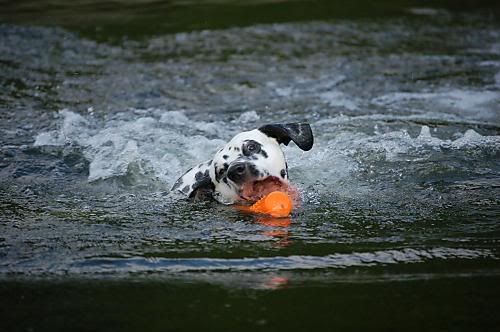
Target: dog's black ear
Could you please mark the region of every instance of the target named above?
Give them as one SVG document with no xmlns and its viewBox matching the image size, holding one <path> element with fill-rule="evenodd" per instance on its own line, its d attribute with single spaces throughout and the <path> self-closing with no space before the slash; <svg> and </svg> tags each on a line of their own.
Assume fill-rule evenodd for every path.
<svg viewBox="0 0 500 332">
<path fill-rule="evenodd" d="M 288 145 L 291 139 L 301 150 L 308 151 L 312 148 L 314 142 L 313 135 L 310 125 L 306 123 L 289 123 L 287 124 L 270 124 L 260 127 L 259 130 L 265 134 L 276 139 L 280 143 Z"/>
</svg>

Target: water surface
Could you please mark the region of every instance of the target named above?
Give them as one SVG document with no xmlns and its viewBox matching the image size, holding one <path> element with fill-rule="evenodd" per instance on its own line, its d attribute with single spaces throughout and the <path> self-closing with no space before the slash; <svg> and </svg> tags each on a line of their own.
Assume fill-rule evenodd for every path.
<svg viewBox="0 0 500 332">
<path fill-rule="evenodd" d="M 500 28 L 494 10 L 486 14 L 484 7 L 464 12 L 447 7 L 423 8 L 410 4 L 400 7 L 387 4 L 388 14 L 321 16 L 311 9 L 298 18 L 277 16 L 241 23 L 210 21 L 199 27 L 187 24 L 156 30 L 130 28 L 118 33 L 104 27 L 89 33 L 95 22 L 73 25 L 60 18 L 51 23 L 36 20 L 14 5 L 8 8 L 15 14 L 0 25 L 0 272 L 1 314 L 8 330 L 73 328 L 92 331 L 105 324 L 116 330 L 200 328 L 221 329 L 288 328 L 399 329 L 411 322 L 414 330 L 493 330 L 500 323 L 494 314 L 499 303 L 500 81 Z M 315 134 L 315 147 L 306 153 L 291 145 L 285 148 L 292 180 L 301 191 L 302 203 L 287 220 L 251 216 L 212 202 L 191 203 L 168 191 L 177 177 L 194 164 L 211 158 L 216 149 L 237 133 L 271 122 L 309 121 Z M 288 10 L 299 4 L 263 2 L 256 10 L 264 16 L 271 5 Z M 211 8 L 240 9 L 232 2 Z M 199 7 L 174 3 L 193 12 Z M 77 312 L 87 313 L 80 319 L 75 318 Z M 89 5 L 88 10 L 106 13 Z"/>
</svg>

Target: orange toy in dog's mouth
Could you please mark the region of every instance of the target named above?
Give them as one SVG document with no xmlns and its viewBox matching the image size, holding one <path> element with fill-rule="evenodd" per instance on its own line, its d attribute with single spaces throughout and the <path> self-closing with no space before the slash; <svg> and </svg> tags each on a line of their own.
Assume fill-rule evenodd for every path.
<svg viewBox="0 0 500 332">
<path fill-rule="evenodd" d="M 294 202 L 298 200 L 298 195 L 297 191 L 294 187 L 289 184 L 283 182 L 277 177 L 271 176 L 262 180 L 249 182 L 243 185 L 240 191 L 240 196 L 243 200 L 251 202 L 255 202 L 271 193 L 275 191 L 283 192 L 288 194 Z"/>
<path fill-rule="evenodd" d="M 293 205 L 292 201 L 288 194 L 280 191 L 274 191 L 264 197 L 252 205 L 249 209 L 252 212 L 269 215 L 276 218 L 281 218 L 288 217 L 292 211 Z"/>
</svg>

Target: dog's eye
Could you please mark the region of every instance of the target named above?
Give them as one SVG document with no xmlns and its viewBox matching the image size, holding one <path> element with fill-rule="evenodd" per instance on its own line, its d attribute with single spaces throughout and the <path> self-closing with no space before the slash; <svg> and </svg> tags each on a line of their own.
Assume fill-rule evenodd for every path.
<svg viewBox="0 0 500 332">
<path fill-rule="evenodd" d="M 254 142 L 248 142 L 244 147 L 243 151 L 245 155 L 250 155 L 256 153 L 258 153 L 260 150 L 260 145 Z"/>
</svg>

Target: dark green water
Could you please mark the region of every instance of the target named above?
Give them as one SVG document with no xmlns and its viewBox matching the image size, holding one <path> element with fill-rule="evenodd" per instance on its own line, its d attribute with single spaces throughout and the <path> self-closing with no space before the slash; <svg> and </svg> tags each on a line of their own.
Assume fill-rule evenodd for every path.
<svg viewBox="0 0 500 332">
<path fill-rule="evenodd" d="M 255 290 L 220 287 L 201 282 L 194 283 L 149 281 L 139 282 L 90 282 L 86 281 L 25 283 L 21 284 L 9 283 L 1 286 L 3 296 L 17 299 L 6 306 L 2 300 L 2 310 L 5 310 L 3 324 L 6 330 L 42 330 L 48 327 L 53 330 L 86 330 L 131 331 L 144 330 L 151 331 L 234 330 L 248 331 L 257 330 L 304 330 L 317 329 L 355 331 L 362 329 L 392 331 L 403 329 L 410 331 L 434 330 L 455 331 L 486 330 L 495 331 L 500 321 L 494 309 L 499 304 L 498 277 L 456 277 L 396 282 L 340 282 L 329 284 L 309 282 L 277 290 Z"/>
<path fill-rule="evenodd" d="M 55 1 L 0 1 L 0 317 L 0 331 L 298 330 L 497 331 L 500 323 L 497 313 L 500 302 L 500 7 L 495 1 L 349 1 L 164 1 L 71 2 Z M 308 121 L 315 133 L 315 147 L 306 154 L 292 146 L 285 148 L 292 182 L 301 190 L 302 203 L 287 220 L 267 219 L 243 214 L 232 208 L 212 203 L 190 203 L 167 191 L 178 176 L 194 164 L 210 158 L 219 146 L 238 132 L 279 121 Z"/>
</svg>

